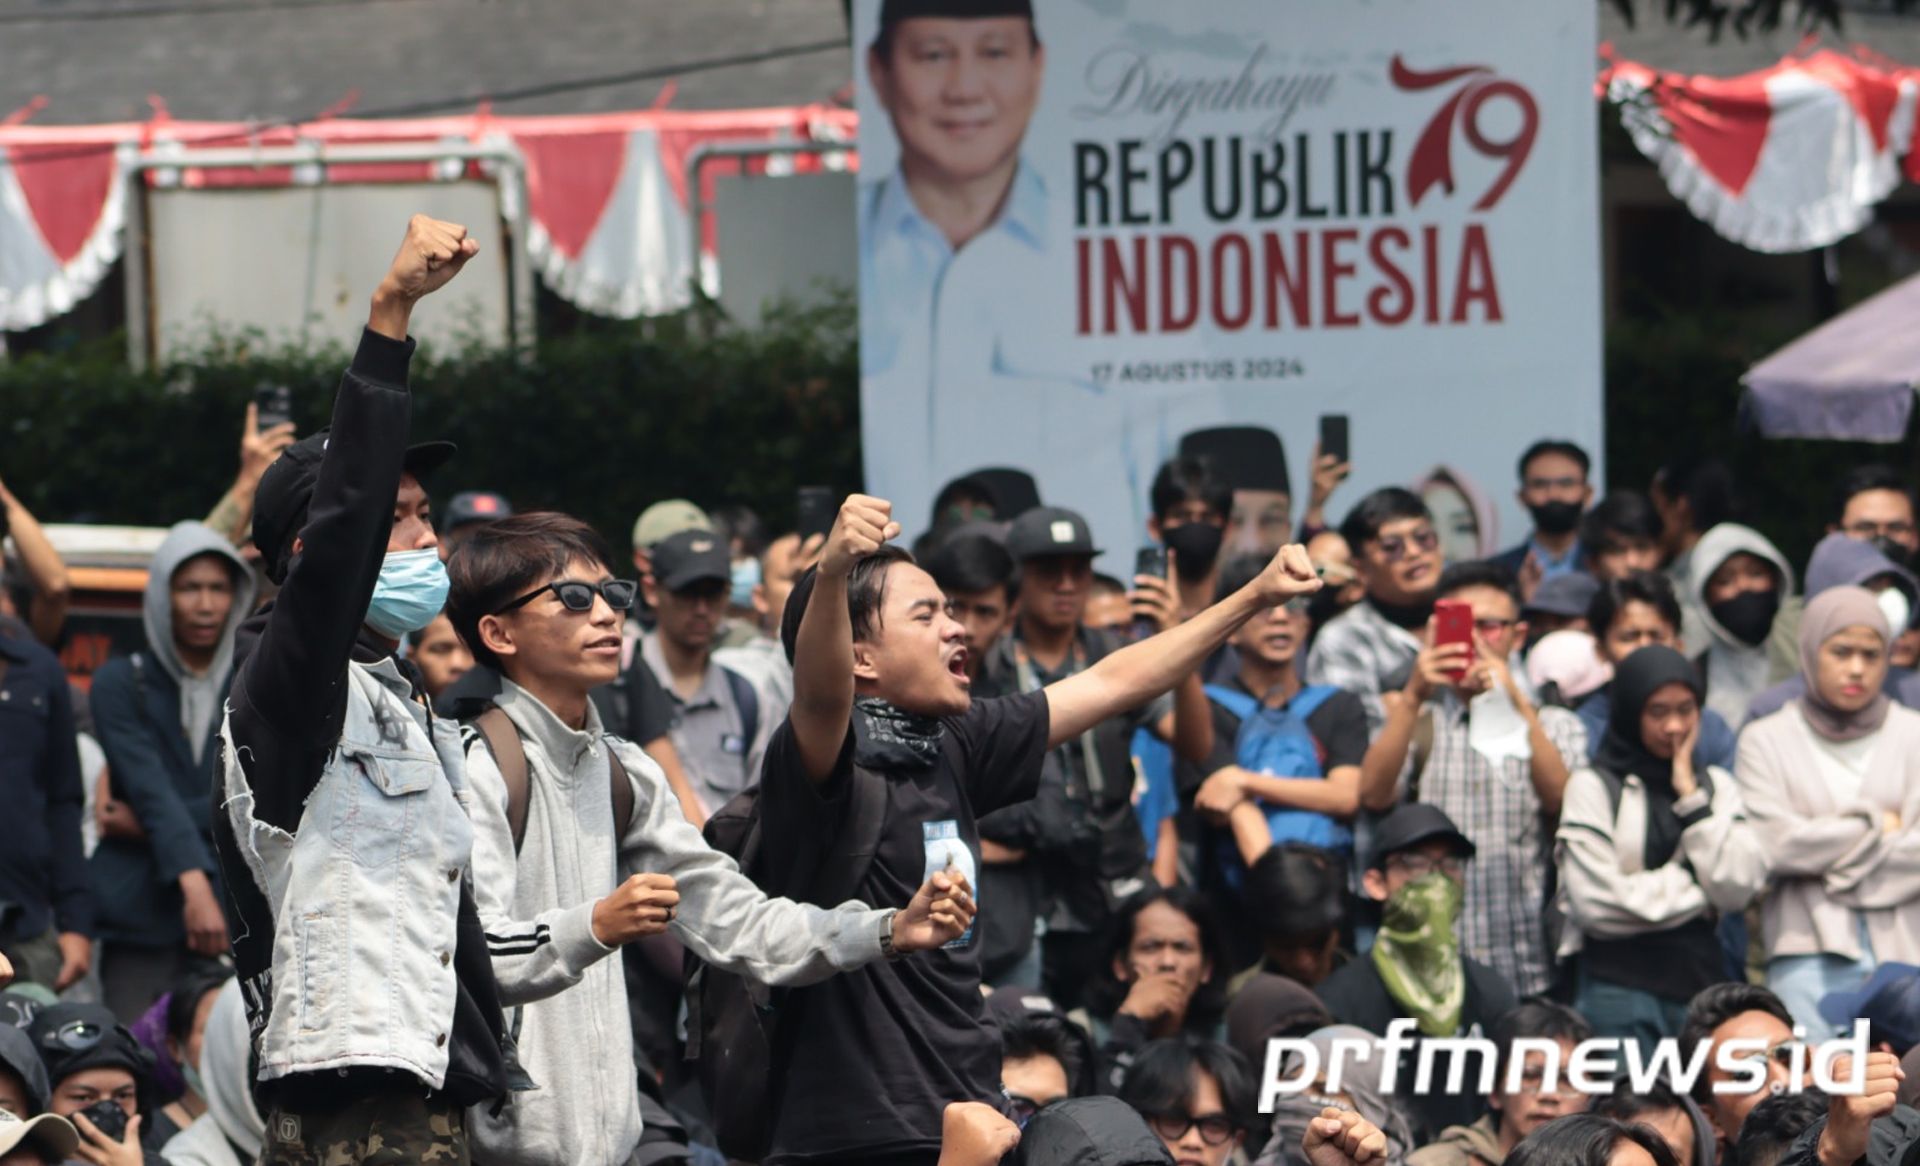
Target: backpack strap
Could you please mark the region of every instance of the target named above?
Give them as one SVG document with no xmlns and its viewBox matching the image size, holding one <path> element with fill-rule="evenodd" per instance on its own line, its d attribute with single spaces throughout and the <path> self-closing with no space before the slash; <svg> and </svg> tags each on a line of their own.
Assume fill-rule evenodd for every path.
<svg viewBox="0 0 1920 1166">
<path fill-rule="evenodd" d="M 1288 705 L 1286 710 L 1304 721 L 1309 718 L 1323 706 L 1326 701 L 1337 693 L 1337 687 L 1324 686 L 1308 686 L 1302 689 Z"/>
<path fill-rule="evenodd" d="M 607 743 L 613 817 L 616 828 L 616 848 L 631 826 L 635 805 L 634 791 L 626 769 L 612 743 Z M 520 829 L 524 832 L 524 809 Z M 516 834 L 516 848 L 519 839 Z"/>
<path fill-rule="evenodd" d="M 1206 695 L 1243 722 L 1250 718 L 1259 705 L 1252 695 L 1221 685 L 1205 685 Z"/>
<path fill-rule="evenodd" d="M 528 763 L 517 730 L 506 713 L 496 705 L 490 705 L 472 721 L 486 743 L 503 778 L 508 794 L 508 819 L 516 856 L 522 847 L 526 830 L 530 797 Z"/>
<path fill-rule="evenodd" d="M 887 778 L 876 772 L 855 764 L 851 774 L 850 806 L 844 823 L 820 858 L 810 878 L 808 899 L 818 905 L 830 907 L 855 897 L 870 868 L 884 834 L 888 804 Z"/>
<path fill-rule="evenodd" d="M 746 753 L 751 750 L 752 744 L 757 738 L 760 710 L 758 694 L 752 683 L 732 669 L 717 665 L 724 676 L 741 719 L 743 738 L 743 765 Z"/>
</svg>

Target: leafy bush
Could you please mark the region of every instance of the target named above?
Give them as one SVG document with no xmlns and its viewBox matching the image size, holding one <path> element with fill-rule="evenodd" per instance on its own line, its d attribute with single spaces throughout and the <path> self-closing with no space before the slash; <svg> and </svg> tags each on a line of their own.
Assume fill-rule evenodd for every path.
<svg viewBox="0 0 1920 1166">
<path fill-rule="evenodd" d="M 521 509 L 559 507 L 588 520 L 623 549 L 638 511 L 655 500 L 682 495 L 709 505 L 744 502 L 777 526 L 792 522 L 794 489 L 801 484 L 860 485 L 856 314 L 849 296 L 840 295 L 819 306 L 778 308 L 753 331 L 732 328 L 706 313 L 594 328 L 544 340 L 536 353 L 422 351 L 413 363 L 413 437 L 453 439 L 462 453 L 429 487 L 440 504 L 461 488 L 497 489 Z M 0 475 L 41 519 L 157 525 L 204 515 L 233 479 L 243 410 L 262 380 L 291 385 L 300 433 L 325 424 L 348 351 L 343 345 L 312 353 L 264 347 L 254 337 L 215 338 L 191 360 L 139 374 L 125 367 L 123 340 L 52 356 L 0 362 Z"/>
</svg>

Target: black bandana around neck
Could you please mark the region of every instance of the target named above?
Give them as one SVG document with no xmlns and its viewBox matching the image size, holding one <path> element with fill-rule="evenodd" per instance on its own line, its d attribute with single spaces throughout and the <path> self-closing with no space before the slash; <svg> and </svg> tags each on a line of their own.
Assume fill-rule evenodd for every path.
<svg viewBox="0 0 1920 1166">
<path fill-rule="evenodd" d="M 855 736 L 855 763 L 865 768 L 883 771 L 928 769 L 935 763 L 943 742 L 945 726 L 938 718 L 910 714 L 877 697 L 856 698 L 853 725 Z"/>
</svg>

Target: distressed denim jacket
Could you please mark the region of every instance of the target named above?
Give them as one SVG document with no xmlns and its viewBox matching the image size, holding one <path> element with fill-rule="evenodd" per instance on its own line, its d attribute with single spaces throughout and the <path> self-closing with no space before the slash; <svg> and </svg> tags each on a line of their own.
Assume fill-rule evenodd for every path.
<svg viewBox="0 0 1920 1166">
<path fill-rule="evenodd" d="M 231 725 L 223 725 L 225 806 L 247 866 L 271 905 L 274 923 L 271 1008 L 260 1042 L 262 1080 L 327 1069 L 382 1067 L 410 1071 L 437 1088 L 444 1084 L 457 990 L 453 961 L 462 878 L 467 878 L 473 838 L 458 729 L 451 721 L 430 720 L 391 658 L 374 665 L 351 663 L 344 729 L 293 835 L 255 819 L 251 792 L 232 746 Z"/>
</svg>

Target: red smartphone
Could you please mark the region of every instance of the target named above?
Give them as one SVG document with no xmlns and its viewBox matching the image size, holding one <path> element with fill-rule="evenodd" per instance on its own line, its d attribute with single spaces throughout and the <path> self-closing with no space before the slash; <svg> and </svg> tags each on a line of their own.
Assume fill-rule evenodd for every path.
<svg viewBox="0 0 1920 1166">
<path fill-rule="evenodd" d="M 1467 651 L 1466 667 L 1447 673 L 1456 684 L 1465 679 L 1466 670 L 1474 661 L 1474 638 L 1475 622 L 1473 610 L 1469 603 L 1452 599 L 1440 599 L 1434 603 L 1435 645 L 1465 644 Z"/>
</svg>

